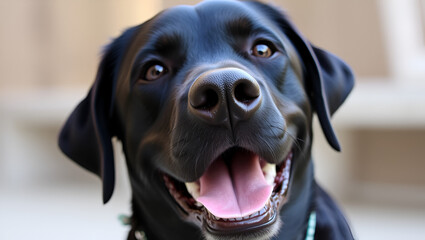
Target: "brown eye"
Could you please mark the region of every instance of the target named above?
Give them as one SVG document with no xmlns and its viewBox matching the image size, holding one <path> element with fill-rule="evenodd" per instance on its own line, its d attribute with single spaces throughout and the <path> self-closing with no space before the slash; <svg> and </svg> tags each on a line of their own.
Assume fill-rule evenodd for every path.
<svg viewBox="0 0 425 240">
<path fill-rule="evenodd" d="M 273 51 L 268 45 L 260 43 L 261 44 L 257 44 L 252 48 L 251 53 L 253 56 L 263 58 L 268 58 L 272 56 L 274 52 Z"/>
<path fill-rule="evenodd" d="M 163 65 L 159 64 L 153 64 L 153 65 L 149 67 L 145 73 L 144 80 L 151 81 L 157 80 L 158 79 L 164 75 L 167 71 L 167 70 Z"/>
</svg>

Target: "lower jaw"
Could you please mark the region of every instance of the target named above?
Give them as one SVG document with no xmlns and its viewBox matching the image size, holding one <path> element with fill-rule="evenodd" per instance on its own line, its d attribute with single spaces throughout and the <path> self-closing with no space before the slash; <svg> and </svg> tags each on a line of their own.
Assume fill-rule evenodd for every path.
<svg viewBox="0 0 425 240">
<path fill-rule="evenodd" d="M 278 206 L 273 202 L 269 201 L 261 210 L 256 213 L 252 214 L 248 217 L 240 219 L 226 219 L 216 218 L 206 210 L 206 214 L 204 214 L 203 228 L 208 232 L 213 235 L 218 235 L 222 236 L 225 235 L 246 234 L 250 232 L 257 232 L 261 230 L 266 229 L 275 223 L 277 219 Z"/>
<path fill-rule="evenodd" d="M 180 207 L 185 213 L 186 219 L 203 229 L 209 234 L 225 239 L 227 235 L 229 237 L 240 235 L 244 238 L 248 234 L 252 233 L 258 236 L 258 233 L 263 231 L 267 232 L 277 223 L 279 218 L 278 214 L 281 207 L 287 202 L 287 193 L 292 157 L 292 151 L 285 161 L 285 169 L 289 169 L 276 177 L 275 181 L 280 182 L 274 188 L 273 192 L 268 201 L 262 209 L 248 216 L 240 218 L 219 218 L 210 213 L 204 206 L 196 206 L 194 199 L 189 197 L 185 194 L 181 194 L 182 190 L 177 186 L 174 185 L 174 180 L 163 174 L 164 181 L 170 192 L 174 197 Z M 277 180 L 280 176 L 281 180 Z"/>
</svg>

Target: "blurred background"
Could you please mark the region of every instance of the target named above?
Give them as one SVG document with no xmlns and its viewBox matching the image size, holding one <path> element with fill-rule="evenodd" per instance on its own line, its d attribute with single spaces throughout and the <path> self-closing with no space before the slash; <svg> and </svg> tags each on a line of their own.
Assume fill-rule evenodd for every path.
<svg viewBox="0 0 425 240">
<path fill-rule="evenodd" d="M 164 8 L 179 4 L 196 4 L 191 0 L 91 0 L 14 0 L 0 0 L 0 239 L 124 239 L 129 228 L 118 223 L 118 215 L 130 213 L 130 192 L 121 150 L 116 151 L 117 183 L 113 199 L 106 205 L 102 205 L 100 181 L 97 177 L 83 170 L 63 156 L 58 150 L 56 141 L 59 129 L 76 104 L 84 97 L 94 79 L 102 47 L 128 27 L 143 22 Z M 315 123 L 314 157 L 318 181 L 332 194 L 342 206 L 358 239 L 420 239 L 425 235 L 425 120 L 425 0 L 364 0 L 350 1 L 328 0 L 317 1 L 301 0 L 275 0 L 270 2 L 285 9 L 299 28 L 313 43 L 342 57 L 353 69 L 357 77 L 356 87 L 341 109 L 334 115 L 333 122 L 342 145 L 343 153 L 336 153 L 327 144 L 317 123 Z"/>
</svg>

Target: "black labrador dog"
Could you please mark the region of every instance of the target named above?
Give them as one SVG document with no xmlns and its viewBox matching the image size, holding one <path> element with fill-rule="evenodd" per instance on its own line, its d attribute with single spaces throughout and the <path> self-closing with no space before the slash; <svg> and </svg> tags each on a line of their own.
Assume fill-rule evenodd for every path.
<svg viewBox="0 0 425 240">
<path fill-rule="evenodd" d="M 130 239 L 196 239 L 353 239 L 351 232 L 344 217 L 334 202 L 315 182 L 311 157 L 312 129 L 312 116 L 316 113 L 329 144 L 338 151 L 340 147 L 330 122 L 330 117 L 343 102 L 353 87 L 353 75 L 348 66 L 334 55 L 315 47 L 305 39 L 283 13 L 271 6 L 258 2 L 220 1 L 207 1 L 194 6 L 180 6 L 166 10 L 144 23 L 127 30 L 106 48 L 95 81 L 86 98 L 76 107 L 63 128 L 59 140 L 60 147 L 65 154 L 84 168 L 100 176 L 103 183 L 103 199 L 105 203 L 110 199 L 114 188 L 114 163 L 111 137 L 117 137 L 123 144 L 132 190 L 132 210 Z"/>
</svg>

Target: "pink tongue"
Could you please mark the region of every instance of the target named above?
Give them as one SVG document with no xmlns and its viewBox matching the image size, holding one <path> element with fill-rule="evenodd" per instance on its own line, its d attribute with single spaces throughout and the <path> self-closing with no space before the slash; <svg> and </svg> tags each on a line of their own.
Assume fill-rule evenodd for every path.
<svg viewBox="0 0 425 240">
<path fill-rule="evenodd" d="M 273 187 L 267 184 L 260 166 L 259 157 L 255 154 L 244 151 L 237 151 L 234 155 L 228 167 L 222 158 L 216 159 L 200 179 L 200 195 L 196 200 L 200 202 L 213 214 L 217 217 L 226 218 L 234 218 L 246 216 L 262 209 L 271 195 Z"/>
</svg>

